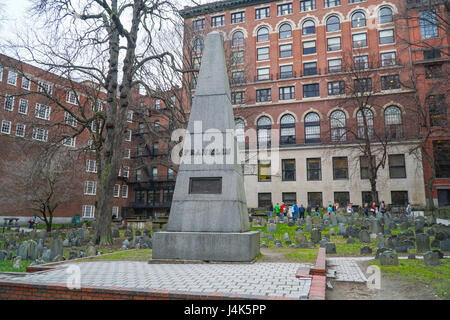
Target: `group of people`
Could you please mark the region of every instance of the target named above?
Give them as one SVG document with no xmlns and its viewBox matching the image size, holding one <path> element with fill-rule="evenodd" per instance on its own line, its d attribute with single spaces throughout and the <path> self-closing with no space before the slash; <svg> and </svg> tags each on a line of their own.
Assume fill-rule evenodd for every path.
<svg viewBox="0 0 450 320">
<path fill-rule="evenodd" d="M 310 216 L 314 215 L 316 216 L 320 216 L 319 209 L 320 209 L 318 205 L 313 209 L 310 204 L 305 208 L 301 203 L 299 207 L 296 202 L 291 206 L 282 202 L 280 206 L 278 202 L 274 207 L 272 203 L 268 211 L 271 219 L 274 213 L 277 216 L 281 218 L 287 217 L 291 218 L 296 221 L 305 217 L 305 213 Z M 363 211 L 365 216 L 369 217 L 369 214 L 375 216 L 377 212 L 381 212 L 383 216 L 386 211 L 386 206 L 384 201 L 381 201 L 378 207 L 374 201 L 369 206 L 369 203 L 365 203 L 363 207 Z M 339 207 L 339 203 L 330 203 L 327 208 L 326 213 L 329 215 L 333 214 L 337 214 Z M 354 212 L 353 203 L 349 203 L 346 208 L 347 213 L 353 216 Z M 409 202 L 405 210 L 407 215 L 412 215 L 412 210 Z"/>
</svg>

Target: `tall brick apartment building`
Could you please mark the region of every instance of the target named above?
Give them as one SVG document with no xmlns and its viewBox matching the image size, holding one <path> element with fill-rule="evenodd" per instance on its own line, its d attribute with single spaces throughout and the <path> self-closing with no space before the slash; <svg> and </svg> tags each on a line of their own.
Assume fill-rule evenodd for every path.
<svg viewBox="0 0 450 320">
<path fill-rule="evenodd" d="M 392 205 L 405 206 L 407 202 L 417 206 L 424 206 L 426 201 L 424 182 L 427 178 L 427 167 L 424 173 L 421 155 L 410 152 L 417 146 L 420 129 L 415 108 L 415 91 L 410 87 L 401 85 L 411 79 L 411 64 L 416 68 L 437 60 L 446 78 L 448 74 L 448 56 L 430 56 L 424 48 L 413 47 L 406 40 L 409 35 L 429 40 L 420 32 L 436 31 L 428 38 L 444 39 L 439 45 L 448 52 L 448 36 L 443 30 L 435 28 L 429 19 L 412 22 L 405 27 L 403 16 L 408 8 L 415 15 L 421 14 L 412 1 L 334 0 L 293 0 L 278 1 L 256 0 L 228 0 L 192 7 L 186 7 L 180 12 L 185 21 L 185 55 L 198 64 L 201 60 L 204 34 L 216 30 L 223 34 L 226 51 L 230 58 L 229 72 L 237 129 L 240 133 L 239 141 L 248 159 L 258 159 L 257 163 L 244 165 L 245 183 L 248 208 L 268 206 L 272 203 L 300 203 L 324 206 L 336 201 L 342 206 L 350 202 L 359 205 L 373 200 L 367 174 L 367 159 L 361 158 L 359 137 L 363 124 L 373 136 L 382 137 L 387 146 L 387 156 L 377 175 L 378 200 Z M 448 166 L 449 152 L 434 159 L 442 165 L 434 189 L 435 202 L 439 192 L 439 205 L 448 205 L 449 179 Z M 364 86 L 371 98 L 367 105 L 366 116 L 356 107 L 357 103 L 348 87 Z M 267 145 L 279 145 L 279 159 L 259 161 L 259 152 Z M 256 146 L 243 132 L 256 131 Z M 447 121 L 445 94 L 443 108 L 439 112 L 440 118 Z M 448 135 L 437 138 L 439 142 L 448 146 Z M 356 135 L 345 134 L 349 128 L 355 128 Z M 423 94 L 423 79 L 417 89 Z M 447 12 L 445 7 L 437 5 L 438 10 Z"/>
</svg>

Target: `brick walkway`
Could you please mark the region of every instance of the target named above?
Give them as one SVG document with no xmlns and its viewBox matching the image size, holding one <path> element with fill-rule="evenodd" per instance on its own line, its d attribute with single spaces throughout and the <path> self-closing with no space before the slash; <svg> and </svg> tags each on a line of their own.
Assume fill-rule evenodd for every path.
<svg viewBox="0 0 450 320">
<path fill-rule="evenodd" d="M 312 265 L 296 263 L 265 263 L 243 264 L 149 264 L 145 262 L 117 261 L 113 262 L 85 262 L 75 263 L 80 267 L 81 275 L 81 287 L 114 287 L 127 289 L 152 290 L 167 290 L 173 292 L 178 291 L 194 295 L 215 293 L 240 295 L 247 296 L 295 299 L 308 299 L 311 283 L 311 278 L 296 278 L 296 272 L 299 267 L 312 267 Z M 13 275 L 3 276 L 4 280 L 43 284 L 65 284 L 68 278 L 67 263 L 60 267 L 50 271 L 35 273 L 29 273 L 24 276 L 17 276 Z"/>
</svg>

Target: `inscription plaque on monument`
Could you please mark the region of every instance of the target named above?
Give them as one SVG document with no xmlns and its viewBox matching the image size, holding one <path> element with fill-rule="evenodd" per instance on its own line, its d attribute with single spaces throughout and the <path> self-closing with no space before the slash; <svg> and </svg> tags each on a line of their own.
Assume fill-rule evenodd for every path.
<svg viewBox="0 0 450 320">
<path fill-rule="evenodd" d="M 222 177 L 191 177 L 189 183 L 189 194 L 222 194 Z"/>
</svg>

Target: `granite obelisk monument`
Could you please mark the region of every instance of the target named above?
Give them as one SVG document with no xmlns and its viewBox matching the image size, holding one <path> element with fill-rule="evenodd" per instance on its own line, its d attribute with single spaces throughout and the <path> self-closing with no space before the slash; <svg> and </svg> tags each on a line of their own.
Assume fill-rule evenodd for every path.
<svg viewBox="0 0 450 320">
<path fill-rule="evenodd" d="M 237 147 L 236 138 L 229 133 L 234 131 L 234 116 L 230 96 L 230 91 L 222 35 L 217 32 L 211 32 L 206 37 L 200 70 L 186 134 L 184 139 L 182 160 L 179 169 L 168 224 L 165 231 L 154 233 L 152 259 L 195 260 L 233 262 L 248 262 L 254 260 L 259 252 L 259 232 L 250 231 L 244 186 L 242 169 L 237 160 Z"/>
</svg>

